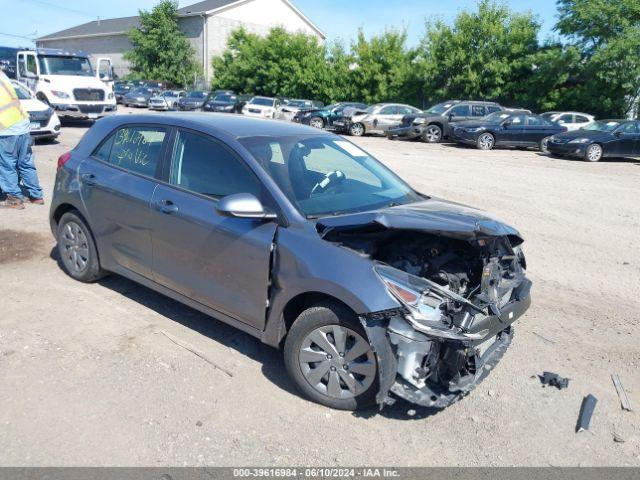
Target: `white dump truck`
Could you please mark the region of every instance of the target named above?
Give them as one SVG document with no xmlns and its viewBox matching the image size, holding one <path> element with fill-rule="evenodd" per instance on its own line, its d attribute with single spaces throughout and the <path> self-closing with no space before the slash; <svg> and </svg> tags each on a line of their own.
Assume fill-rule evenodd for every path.
<svg viewBox="0 0 640 480">
<path fill-rule="evenodd" d="M 116 112 L 117 108 L 113 87 L 113 70 L 110 58 L 97 58 L 94 70 L 89 55 L 84 52 L 45 48 L 37 48 L 32 50 L 22 50 L 17 53 L 16 72 L 16 79 L 33 91 L 38 99 L 50 105 L 61 118 L 69 117 L 94 119 Z"/>
</svg>

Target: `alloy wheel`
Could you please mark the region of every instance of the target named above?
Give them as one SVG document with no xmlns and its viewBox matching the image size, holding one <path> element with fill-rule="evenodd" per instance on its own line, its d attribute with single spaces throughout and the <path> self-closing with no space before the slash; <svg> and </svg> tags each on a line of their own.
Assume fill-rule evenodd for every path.
<svg viewBox="0 0 640 480">
<path fill-rule="evenodd" d="M 426 139 L 428 143 L 436 143 L 440 142 L 442 136 L 442 132 L 441 129 L 435 126 L 429 126 L 426 131 L 425 136 Z"/>
<path fill-rule="evenodd" d="M 366 391 L 373 383 L 376 377 L 376 365 L 374 355 L 368 342 L 360 335 L 351 329 L 337 325 L 327 325 L 315 329 L 306 336 L 301 344 L 298 359 L 300 370 L 307 381 L 314 389 L 322 394 L 333 398 L 344 399 L 353 398 Z"/>
<path fill-rule="evenodd" d="M 324 127 L 324 123 L 322 119 L 315 117 L 317 118 L 312 118 L 310 122 L 310 126 L 314 128 L 321 129 Z"/>
<path fill-rule="evenodd" d="M 599 144 L 596 144 L 589 146 L 587 150 L 587 159 L 592 162 L 597 162 L 602 158 L 603 152 L 602 148 Z"/>
<path fill-rule="evenodd" d="M 540 151 L 543 153 L 547 153 L 549 152 L 548 147 L 550 139 L 550 137 L 549 137 L 542 139 L 540 146 Z"/>
<path fill-rule="evenodd" d="M 478 140 L 479 147 L 483 150 L 490 150 L 493 148 L 494 144 L 494 139 L 492 135 L 490 134 L 482 134 Z"/>
<path fill-rule="evenodd" d="M 79 273 L 86 269 L 89 258 L 89 248 L 87 238 L 83 230 L 76 222 L 71 221 L 66 223 L 60 241 L 63 247 L 62 260 L 69 269 Z"/>
<path fill-rule="evenodd" d="M 351 135 L 356 136 L 362 136 L 364 133 L 364 128 L 361 124 L 357 123 L 357 124 L 352 125 L 350 131 Z"/>
</svg>

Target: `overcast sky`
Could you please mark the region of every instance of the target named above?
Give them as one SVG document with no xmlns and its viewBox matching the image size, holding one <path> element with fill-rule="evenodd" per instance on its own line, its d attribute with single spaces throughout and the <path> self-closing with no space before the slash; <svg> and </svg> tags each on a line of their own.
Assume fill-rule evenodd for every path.
<svg viewBox="0 0 640 480">
<path fill-rule="evenodd" d="M 424 30 L 425 20 L 441 19 L 451 22 L 460 10 L 474 8 L 478 0 L 293 0 L 298 7 L 328 35 L 329 40 L 340 39 L 349 42 L 361 26 L 367 35 L 382 31 L 387 26 L 408 28 L 410 45 L 415 45 Z M 32 37 L 44 35 L 96 19 L 136 15 L 139 9 L 150 9 L 158 0 L 1 0 L 3 12 L 0 22 L 0 46 L 32 46 L 28 39 L 18 37 Z M 543 38 L 551 34 L 557 13 L 555 0 L 504 0 L 513 9 L 519 11 L 530 11 L 537 15 L 543 26 L 541 34 Z M 179 0 L 180 7 L 198 2 L 197 0 Z"/>
</svg>

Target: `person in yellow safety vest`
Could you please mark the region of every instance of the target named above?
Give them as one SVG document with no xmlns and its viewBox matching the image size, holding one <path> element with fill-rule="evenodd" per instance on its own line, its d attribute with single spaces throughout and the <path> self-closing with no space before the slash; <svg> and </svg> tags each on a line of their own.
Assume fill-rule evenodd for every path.
<svg viewBox="0 0 640 480">
<path fill-rule="evenodd" d="M 21 107 L 20 102 L 8 77 L 0 69 L 0 193 L 7 198 L 0 204 L 0 208 L 24 209 L 24 197 L 20 185 L 20 181 L 26 191 L 30 203 L 44 205 L 43 194 L 39 182 L 33 156 L 29 116 Z"/>
</svg>

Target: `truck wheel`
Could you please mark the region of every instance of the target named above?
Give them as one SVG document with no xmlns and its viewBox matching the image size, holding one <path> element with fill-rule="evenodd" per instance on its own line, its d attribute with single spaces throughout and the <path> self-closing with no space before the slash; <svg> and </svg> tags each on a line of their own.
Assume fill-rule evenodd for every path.
<svg viewBox="0 0 640 480">
<path fill-rule="evenodd" d="M 303 311 L 296 320 L 288 333 L 284 350 L 285 365 L 289 374 L 300 391 L 311 400 L 335 409 L 354 410 L 374 404 L 376 394 L 379 388 L 377 360 L 362 326 L 353 312 L 342 305 L 334 302 L 323 302 Z"/>
</svg>

